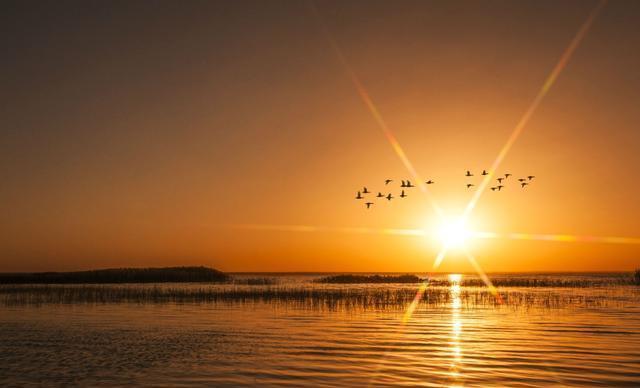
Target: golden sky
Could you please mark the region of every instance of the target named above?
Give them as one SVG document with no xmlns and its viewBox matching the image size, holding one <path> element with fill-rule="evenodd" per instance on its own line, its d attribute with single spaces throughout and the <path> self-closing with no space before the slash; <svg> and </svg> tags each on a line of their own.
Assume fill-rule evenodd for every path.
<svg viewBox="0 0 640 388">
<path fill-rule="evenodd" d="M 430 192 L 446 215 L 460 215 L 474 192 L 465 188 L 464 171 L 488 169 L 597 4 L 593 1 L 346 2 L 317 0 L 314 8 L 303 2 L 209 2 L 141 4 L 14 4 L 2 16 L 4 57 L 0 141 L 0 271 L 65 270 L 120 266 L 208 265 L 227 271 L 429 271 L 441 244 L 428 237 L 349 233 L 340 228 L 429 229 L 440 223 L 426 196 L 415 187 L 406 199 L 377 203 L 369 211 L 353 197 L 362 186 L 381 191 L 384 179 L 412 178 L 353 83 L 353 72 L 420 176 L 437 181 Z M 470 229 L 491 232 L 640 238 L 639 126 L 640 2 L 610 1 L 600 12 L 495 172 L 538 177 L 524 190 L 509 185 L 501 193 L 484 192 L 469 219 Z M 466 244 L 486 271 L 613 271 L 640 268 L 640 244 L 476 239 Z M 439 269 L 445 271 L 470 271 L 464 256 L 453 251 Z M 319 226 L 318 231 L 290 231 L 276 226 Z"/>
</svg>

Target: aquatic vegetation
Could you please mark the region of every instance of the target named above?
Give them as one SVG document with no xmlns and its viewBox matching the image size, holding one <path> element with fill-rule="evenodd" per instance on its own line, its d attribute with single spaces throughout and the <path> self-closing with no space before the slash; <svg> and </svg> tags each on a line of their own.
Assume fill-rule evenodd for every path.
<svg viewBox="0 0 640 388">
<path fill-rule="evenodd" d="M 221 282 L 230 280 L 229 276 L 217 270 L 201 266 L 202 267 L 176 267 L 154 268 L 122 268 L 67 272 L 14 273 L 8 273 L 0 274 L 0 284 L 86 284 L 109 283 L 150 283 L 173 282 Z"/>
<path fill-rule="evenodd" d="M 233 284 L 242 285 L 274 285 L 278 283 L 278 280 L 274 278 L 262 277 L 255 278 L 233 278 L 232 281 Z"/>
<path fill-rule="evenodd" d="M 403 310 L 415 299 L 418 287 L 400 286 L 324 286 L 309 284 L 303 286 L 240 286 L 236 285 L 204 286 L 118 285 L 0 285 L 0 305 L 82 304 L 139 303 L 215 303 L 240 304 L 263 303 L 276 304 L 302 308 L 329 309 Z M 427 306 L 450 306 L 454 300 L 463 308 L 505 306 L 519 308 L 538 306 L 550 308 L 559 308 L 571 305 L 597 306 L 618 301 L 611 292 L 604 291 L 594 294 L 586 291 L 581 293 L 567 292 L 551 289 L 503 289 L 499 291 L 500 297 L 496 297 L 485 287 L 463 287 L 454 295 L 449 287 L 430 286 L 425 289 L 419 304 Z"/>
<path fill-rule="evenodd" d="M 342 274 L 340 275 L 336 275 L 324 277 L 314 280 L 319 283 L 342 284 L 372 283 L 378 284 L 381 283 L 419 283 L 424 280 L 415 275 L 408 274 L 400 275 L 364 275 Z"/>
</svg>

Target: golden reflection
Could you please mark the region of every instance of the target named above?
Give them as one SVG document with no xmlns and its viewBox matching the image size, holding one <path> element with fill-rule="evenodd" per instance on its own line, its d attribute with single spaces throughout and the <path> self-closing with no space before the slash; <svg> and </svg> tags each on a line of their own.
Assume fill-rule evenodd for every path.
<svg viewBox="0 0 640 388">
<path fill-rule="evenodd" d="M 461 292 L 461 286 L 462 274 L 449 274 L 449 284 L 451 303 L 451 328 L 450 345 L 451 361 L 449 371 L 449 375 L 452 381 L 451 387 L 460 386 L 462 377 L 461 372 L 461 365 L 463 357 L 463 350 L 460 338 L 462 333 L 462 322 L 460 316 L 461 300 L 460 296 Z"/>
</svg>

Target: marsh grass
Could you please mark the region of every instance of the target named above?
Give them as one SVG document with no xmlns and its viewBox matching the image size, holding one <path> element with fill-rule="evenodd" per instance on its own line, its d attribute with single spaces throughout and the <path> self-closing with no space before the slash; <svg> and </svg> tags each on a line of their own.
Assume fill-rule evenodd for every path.
<svg viewBox="0 0 640 388">
<path fill-rule="evenodd" d="M 411 283 L 419 283 L 423 281 L 420 277 L 411 274 L 397 275 L 365 275 L 343 274 L 335 275 L 323 277 L 315 280 L 316 283 L 339 284 L 364 284 L 368 283 L 373 284 Z"/>
<path fill-rule="evenodd" d="M 262 277 L 256 278 L 233 278 L 231 282 L 237 285 L 250 285 L 257 286 L 274 285 L 278 284 L 278 280 L 274 278 Z"/>
<path fill-rule="evenodd" d="M 640 270 L 638 270 L 630 276 L 609 276 L 591 277 L 587 278 L 579 276 L 567 276 L 563 278 L 553 277 L 524 277 L 512 276 L 492 277 L 492 284 L 497 287 L 513 287 L 576 288 L 605 287 L 640 284 Z M 371 275 L 349 274 L 341 274 L 323 277 L 313 281 L 317 283 L 332 284 L 415 284 L 422 283 L 425 279 L 412 274 L 396 275 Z M 480 278 L 467 276 L 462 279 L 460 285 L 470 287 L 482 287 L 486 285 Z M 446 278 L 433 278 L 428 282 L 432 286 L 441 286 L 445 287 L 450 285 L 450 281 Z"/>
<path fill-rule="evenodd" d="M 0 304 L 8 306 L 21 305 L 136 303 L 147 304 L 176 303 L 195 303 L 252 304 L 257 303 L 280 304 L 304 308 L 340 310 L 357 309 L 374 310 L 405 309 L 416 297 L 417 287 L 308 287 L 298 286 L 294 287 L 268 286 L 181 287 L 150 285 L 129 286 L 113 285 L 0 285 Z M 560 308 L 567 306 L 600 306 L 616 300 L 610 294 L 604 293 L 594 295 L 550 290 L 514 289 L 500 290 L 500 301 L 484 287 L 461 287 L 460 291 L 455 297 L 457 303 L 464 308 L 509 306 L 519 308 L 539 307 Z M 455 300 L 450 287 L 426 287 L 419 304 L 429 306 L 448 306 Z"/>
</svg>

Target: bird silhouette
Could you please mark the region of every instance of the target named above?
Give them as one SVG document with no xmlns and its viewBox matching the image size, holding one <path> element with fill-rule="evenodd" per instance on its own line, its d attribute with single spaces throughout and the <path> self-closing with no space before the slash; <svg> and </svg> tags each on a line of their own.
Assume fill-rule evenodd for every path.
<svg viewBox="0 0 640 388">
<path fill-rule="evenodd" d="M 502 191 L 500 190 L 505 186 L 501 185 L 498 185 L 497 187 L 498 191 Z"/>
<path fill-rule="evenodd" d="M 379 191 L 376 197 L 381 198 L 385 196 L 380 192 Z"/>
<path fill-rule="evenodd" d="M 519 178 L 518 181 L 523 182 L 527 180 L 524 178 Z"/>
<path fill-rule="evenodd" d="M 465 176 L 469 177 L 474 176 L 468 169 L 466 172 L 466 175 Z"/>
<path fill-rule="evenodd" d="M 362 197 L 360 190 L 359 192 L 358 190 L 357 195 L 355 199 L 363 199 L 363 195 Z"/>
<path fill-rule="evenodd" d="M 407 186 L 404 180 L 402 180 L 401 187 L 407 187 Z"/>
<path fill-rule="evenodd" d="M 385 185 L 387 185 L 392 182 L 394 181 L 390 179 L 386 179 L 385 181 Z"/>
<path fill-rule="evenodd" d="M 483 170 L 481 174 L 481 175 L 485 176 L 489 174 L 488 173 L 486 170 Z"/>
<path fill-rule="evenodd" d="M 365 204 L 368 210 L 370 207 L 370 206 L 374 204 L 375 203 L 370 202 L 366 202 Z"/>
<path fill-rule="evenodd" d="M 523 188 L 527 185 L 529 184 L 526 182 L 522 182 L 521 185 L 522 189 Z"/>
<path fill-rule="evenodd" d="M 476 186 L 473 184 L 467 184 L 466 187 L 467 185 L 467 189 L 473 186 Z"/>
<path fill-rule="evenodd" d="M 390 192 L 386 197 L 386 199 L 390 201 L 390 200 L 394 198 L 392 196 Z"/>
<path fill-rule="evenodd" d="M 534 176 L 529 176 L 527 177 L 530 182 L 534 177 L 535 179 L 535 176 Z"/>
<path fill-rule="evenodd" d="M 370 193 L 366 187 L 363 188 L 363 193 L 366 194 Z"/>
<path fill-rule="evenodd" d="M 408 179 L 406 182 L 406 187 L 409 188 L 415 187 L 415 185 L 413 185 Z"/>
<path fill-rule="evenodd" d="M 500 183 L 501 184 L 503 179 L 505 178 L 497 178 L 498 183 Z"/>
<path fill-rule="evenodd" d="M 510 177 L 511 176 L 513 175 L 509 173 L 506 173 L 505 175 L 505 179 Z"/>
<path fill-rule="evenodd" d="M 402 198 L 408 197 L 407 196 L 404 191 L 403 189 L 400 196 Z"/>
<path fill-rule="evenodd" d="M 430 180 L 429 180 L 425 182 L 428 186 L 429 185 L 435 183 L 434 181 Z"/>
<path fill-rule="evenodd" d="M 498 188 L 496 187 L 491 187 L 490 189 L 493 191 L 494 191 Z"/>
</svg>

